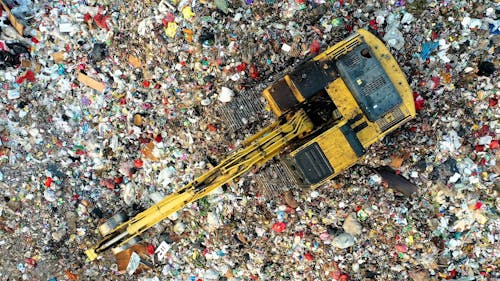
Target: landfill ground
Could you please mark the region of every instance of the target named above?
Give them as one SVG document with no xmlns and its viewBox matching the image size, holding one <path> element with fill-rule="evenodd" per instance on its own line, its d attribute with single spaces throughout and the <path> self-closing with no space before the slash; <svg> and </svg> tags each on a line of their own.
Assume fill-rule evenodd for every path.
<svg viewBox="0 0 500 281">
<path fill-rule="evenodd" d="M 439 1 L 431 0 L 338 1 L 220 0 L 157 0 L 131 1 L 101 0 L 60 1 L 2 0 L 25 28 L 21 37 L 12 26 L 4 9 L 0 16 L 0 280 L 346 280 L 475 280 L 499 280 L 500 113 L 499 104 L 500 3 L 496 0 Z M 137 212 L 150 206 L 154 199 L 168 194 L 200 175 L 245 139 L 273 120 L 270 114 L 256 106 L 256 116 L 245 117 L 235 129 L 222 112 L 254 89 L 258 91 L 305 58 L 324 50 L 362 27 L 384 40 L 406 75 L 414 96 L 418 116 L 370 148 L 362 161 L 320 188 L 269 192 L 259 184 L 258 171 L 254 171 L 234 184 L 184 208 L 173 217 L 162 221 L 141 235 L 146 266 L 120 273 L 114 256 L 108 252 L 96 261 L 88 261 L 84 251 L 101 239 L 97 227 L 118 211 Z M 373 169 L 387 165 L 418 186 L 418 193 L 409 198 L 387 187 Z"/>
</svg>

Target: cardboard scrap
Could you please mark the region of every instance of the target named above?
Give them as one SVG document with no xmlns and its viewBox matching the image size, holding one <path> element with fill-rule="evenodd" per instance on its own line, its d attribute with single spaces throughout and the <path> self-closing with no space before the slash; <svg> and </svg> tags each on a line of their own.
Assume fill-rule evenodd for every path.
<svg viewBox="0 0 500 281">
<path fill-rule="evenodd" d="M 390 166 L 395 169 L 399 169 L 401 167 L 404 160 L 404 157 L 403 157 L 396 155 L 392 155 L 391 158 Z"/>
<path fill-rule="evenodd" d="M 53 58 L 55 63 L 58 64 L 64 62 L 65 58 L 65 52 L 64 52 L 60 51 L 62 52 L 57 52 L 53 54 Z"/>
<path fill-rule="evenodd" d="M 133 273 L 138 274 L 150 268 L 147 261 L 148 257 L 147 253 L 146 246 L 142 244 L 137 244 L 129 248 L 116 254 L 116 262 L 118 266 L 118 271 L 123 274 L 129 272 L 128 268 L 129 269 L 133 269 L 128 267 L 130 263 L 133 253 L 135 253 L 133 263 L 136 263 L 138 255 L 140 258 L 139 263 L 135 269 Z M 135 267 L 135 264 L 130 265 Z"/>
<path fill-rule="evenodd" d="M 87 86 L 92 88 L 100 92 L 104 92 L 104 91 L 106 87 L 104 83 L 102 82 L 100 82 L 82 73 L 79 73 L 77 78 L 79 82 L 83 83 Z"/>
<path fill-rule="evenodd" d="M 31 61 L 28 59 L 22 59 L 21 62 L 21 66 L 25 68 L 30 68 L 31 66 Z"/>
<path fill-rule="evenodd" d="M 129 63 L 133 66 L 137 68 L 140 68 L 142 64 L 139 58 L 136 57 L 132 55 L 130 55 L 128 61 L 129 59 Z"/>
<path fill-rule="evenodd" d="M 11 12 L 10 9 L 4 0 L 0 0 L 0 2 L 2 6 L 4 11 L 8 14 L 8 18 L 11 24 L 22 37 L 24 31 L 24 27 L 15 17 Z"/>
</svg>

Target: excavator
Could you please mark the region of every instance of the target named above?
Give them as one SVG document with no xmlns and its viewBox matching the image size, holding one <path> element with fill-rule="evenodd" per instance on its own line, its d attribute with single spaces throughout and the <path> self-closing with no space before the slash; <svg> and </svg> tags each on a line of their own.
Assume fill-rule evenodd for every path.
<svg viewBox="0 0 500 281">
<path fill-rule="evenodd" d="M 404 74 L 384 43 L 367 30 L 359 29 L 351 36 L 298 65 L 290 72 L 282 76 L 262 91 L 267 107 L 274 115 L 276 121 L 245 140 L 240 147 L 199 177 L 130 219 L 123 213 L 117 213 L 97 228 L 103 238 L 85 252 L 91 262 L 110 249 L 115 255 L 133 246 L 140 241 L 140 235 L 161 221 L 190 204 L 208 195 L 216 189 L 236 181 L 246 173 L 261 167 L 272 160 L 281 163 L 284 173 L 280 176 L 286 176 L 299 186 L 318 187 L 357 163 L 365 154 L 368 147 L 413 118 L 416 114 L 412 92 Z"/>
</svg>

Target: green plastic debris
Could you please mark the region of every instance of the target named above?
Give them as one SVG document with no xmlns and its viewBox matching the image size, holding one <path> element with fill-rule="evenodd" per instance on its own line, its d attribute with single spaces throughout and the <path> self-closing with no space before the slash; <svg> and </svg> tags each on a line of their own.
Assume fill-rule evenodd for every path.
<svg viewBox="0 0 500 281">
<path fill-rule="evenodd" d="M 214 2 L 215 6 L 226 14 L 228 13 L 228 4 L 226 0 L 215 0 Z"/>
</svg>

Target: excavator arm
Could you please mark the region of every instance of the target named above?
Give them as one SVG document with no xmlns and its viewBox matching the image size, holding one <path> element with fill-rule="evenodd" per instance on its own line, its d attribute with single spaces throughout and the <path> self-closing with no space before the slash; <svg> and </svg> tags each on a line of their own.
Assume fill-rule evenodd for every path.
<svg viewBox="0 0 500 281">
<path fill-rule="evenodd" d="M 303 110 L 298 110 L 278 120 L 244 142 L 242 148 L 231 154 L 219 164 L 196 179 L 129 220 L 119 224 L 115 227 L 111 224 L 105 224 L 99 228 L 104 238 L 93 247 L 85 251 L 91 261 L 96 259 L 100 254 L 109 249 L 123 250 L 133 245 L 136 237 L 159 222 L 191 203 L 196 201 L 206 196 L 216 189 L 240 177 L 253 168 L 261 166 L 277 155 L 294 140 L 303 136 L 313 130 L 314 125 Z"/>
</svg>

